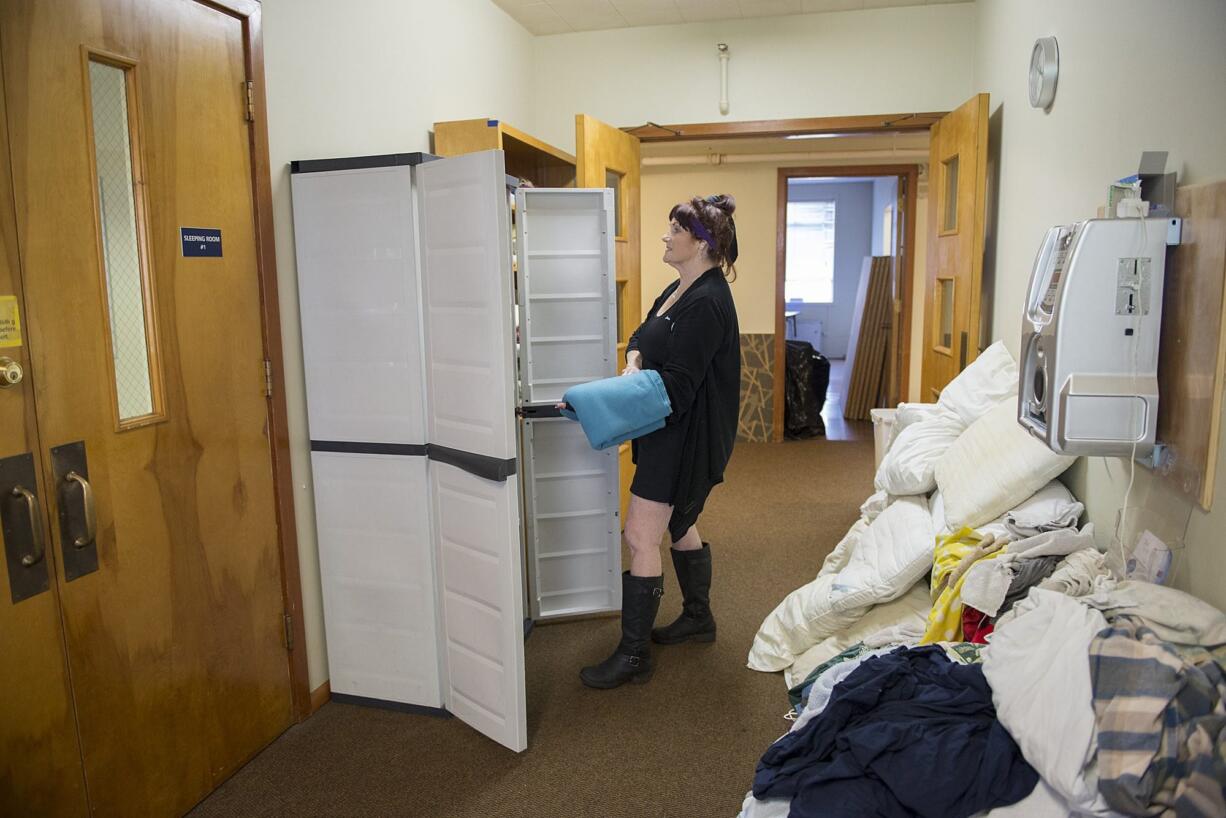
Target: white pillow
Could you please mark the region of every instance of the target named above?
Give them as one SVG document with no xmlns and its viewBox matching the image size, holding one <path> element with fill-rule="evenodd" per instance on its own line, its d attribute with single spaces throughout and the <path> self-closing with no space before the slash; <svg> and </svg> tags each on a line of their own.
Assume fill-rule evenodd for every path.
<svg viewBox="0 0 1226 818">
<path fill-rule="evenodd" d="M 1084 511 L 1084 507 L 1059 480 L 1052 480 L 1042 488 L 1018 505 L 986 524 L 976 527 L 980 534 L 993 533 L 997 538 L 1014 539 L 1032 536 L 1043 528 L 1075 526 Z"/>
<path fill-rule="evenodd" d="M 938 405 L 958 416 L 966 427 L 972 424 L 1004 399 L 1017 394 L 1019 373 L 1016 363 L 1002 341 L 996 341 L 942 390 Z"/>
<path fill-rule="evenodd" d="M 915 423 L 923 421 L 945 412 L 937 403 L 900 403 L 896 409 L 894 430 L 897 433 Z"/>
<path fill-rule="evenodd" d="M 935 467 L 937 462 L 965 429 L 958 416 L 942 409 L 928 415 L 926 419 L 907 425 L 897 436 L 883 458 L 874 481 L 875 488 L 894 496 L 927 494 L 935 488 Z"/>
<path fill-rule="evenodd" d="M 1076 524 L 1085 508 L 1060 481 L 1052 480 L 1024 502 L 1006 513 L 1005 520 L 1018 528 L 1037 529 L 1054 526 L 1063 527 Z"/>
<path fill-rule="evenodd" d="M 952 530 L 964 525 L 975 527 L 990 521 L 1018 505 L 1063 472 L 1074 462 L 1074 458 L 1055 454 L 1021 428 L 1017 421 L 1015 400 L 1011 398 L 1001 402 L 968 428 L 936 464 L 936 480 L 943 496 L 946 523 Z"/>
</svg>

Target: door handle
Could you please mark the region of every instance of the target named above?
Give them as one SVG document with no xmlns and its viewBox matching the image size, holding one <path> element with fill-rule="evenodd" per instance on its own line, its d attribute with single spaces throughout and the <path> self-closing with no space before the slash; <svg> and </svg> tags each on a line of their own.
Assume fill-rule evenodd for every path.
<svg viewBox="0 0 1226 818">
<path fill-rule="evenodd" d="M 0 357 L 0 388 L 9 388 L 20 383 L 24 375 L 23 370 L 20 364 L 12 359 L 7 357 Z"/>
<path fill-rule="evenodd" d="M 966 368 L 966 363 L 968 347 L 968 332 L 962 331 L 960 337 L 959 372 Z"/>
<path fill-rule="evenodd" d="M 21 565 L 28 567 L 35 565 L 45 557 L 45 541 L 37 497 L 22 485 L 18 484 L 13 487 L 11 492 L 12 496 L 23 500 L 28 513 L 31 532 L 31 551 L 21 557 Z"/>
<path fill-rule="evenodd" d="M 73 545 L 77 548 L 83 548 L 96 540 L 97 521 L 96 514 L 96 509 L 92 487 L 88 480 L 75 471 L 69 471 L 64 478 L 65 488 L 75 483 L 81 488 L 82 517 L 86 531 L 73 539 Z"/>
<path fill-rule="evenodd" d="M 89 479 L 90 471 L 88 465 L 84 441 L 78 441 L 54 447 L 50 450 L 52 463 L 53 481 L 58 508 L 60 555 L 66 581 L 70 582 L 98 570 L 96 496 Z"/>
</svg>

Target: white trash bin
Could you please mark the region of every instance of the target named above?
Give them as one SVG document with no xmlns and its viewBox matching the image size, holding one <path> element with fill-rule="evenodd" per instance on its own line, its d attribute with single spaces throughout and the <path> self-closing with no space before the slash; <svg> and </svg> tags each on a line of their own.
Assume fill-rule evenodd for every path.
<svg viewBox="0 0 1226 818">
<path fill-rule="evenodd" d="M 875 466 L 879 468 L 881 463 L 893 440 L 897 410 L 893 408 L 876 408 L 870 410 L 870 415 L 873 425 L 875 449 Z"/>
</svg>

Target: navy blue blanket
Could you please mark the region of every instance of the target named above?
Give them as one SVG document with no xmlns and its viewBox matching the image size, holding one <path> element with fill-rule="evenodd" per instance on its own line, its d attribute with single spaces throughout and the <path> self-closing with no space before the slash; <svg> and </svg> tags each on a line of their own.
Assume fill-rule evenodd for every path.
<svg viewBox="0 0 1226 818">
<path fill-rule="evenodd" d="M 996 718 L 989 687 L 980 666 L 951 663 L 938 645 L 900 650 L 867 660 L 836 687 L 826 709 L 801 729 L 786 735 L 770 747 L 759 762 L 752 792 L 757 798 L 792 797 L 790 818 L 866 818 L 870 816 L 922 816 L 934 818 L 956 818 L 1017 802 L 1029 795 L 1039 779 L 1035 770 L 1025 761 L 1013 739 Z"/>
</svg>

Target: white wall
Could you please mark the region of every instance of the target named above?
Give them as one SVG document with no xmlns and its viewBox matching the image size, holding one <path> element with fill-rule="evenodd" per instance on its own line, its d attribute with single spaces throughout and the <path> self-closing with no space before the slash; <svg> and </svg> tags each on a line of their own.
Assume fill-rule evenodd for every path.
<svg viewBox="0 0 1226 818">
<path fill-rule="evenodd" d="M 488 0 L 448 0 L 442 4 L 396 0 L 263 0 L 264 41 L 278 276 L 287 398 L 310 682 L 313 689 L 328 679 L 306 422 L 288 165 L 290 160 L 429 150 L 429 130 L 435 121 L 494 116 L 530 131 L 533 37 Z"/>
<path fill-rule="evenodd" d="M 650 120 L 661 124 L 950 110 L 972 95 L 974 5 L 961 3 L 577 33 L 537 38 L 535 46 L 535 119 L 543 139 L 568 150 L 574 144 L 573 121 L 575 112 L 587 113 L 617 126 L 638 125 Z M 724 41 L 730 48 L 729 88 L 730 112 L 726 117 L 719 113 L 719 68 L 716 45 Z"/>
<path fill-rule="evenodd" d="M 975 38 L 975 89 L 991 93 L 993 128 L 999 134 L 999 199 L 994 248 L 990 240 L 987 266 L 996 268 L 991 331 L 1018 355 L 1024 292 L 1036 248 L 1047 226 L 1093 217 L 1110 181 L 1134 171 L 1142 149 L 1166 149 L 1172 153 L 1167 167 L 1178 171 L 1183 184 L 1226 179 L 1226 108 L 1221 104 L 1226 81 L 1226 4 L 1218 0 L 1079 0 L 978 0 Z M 1226 543 L 1226 450 L 1218 453 L 1218 480 L 1213 513 L 1192 512 L 1177 585 L 1226 609 Z M 1109 541 L 1128 480 L 1128 465 L 1120 459 L 1093 458 L 1080 461 L 1071 474 L 1072 489 L 1084 500 L 1104 546 Z M 1059 38 L 1060 74 L 1056 98 L 1050 114 L 1028 107 L 1026 71 L 1033 40 L 1048 34 Z M 1184 519 L 1189 506 L 1139 468 L 1130 506 L 1140 505 Z"/>
<path fill-rule="evenodd" d="M 846 358 L 857 289 L 865 256 L 871 254 L 873 202 L 873 182 L 839 182 L 789 185 L 789 201 L 810 201 L 831 200 L 835 202 L 834 288 L 832 304 L 787 303 L 787 309 L 799 311 L 798 322 L 801 326 L 815 319 L 822 324 L 822 338 L 814 343 L 814 347 L 830 358 Z"/>
</svg>

